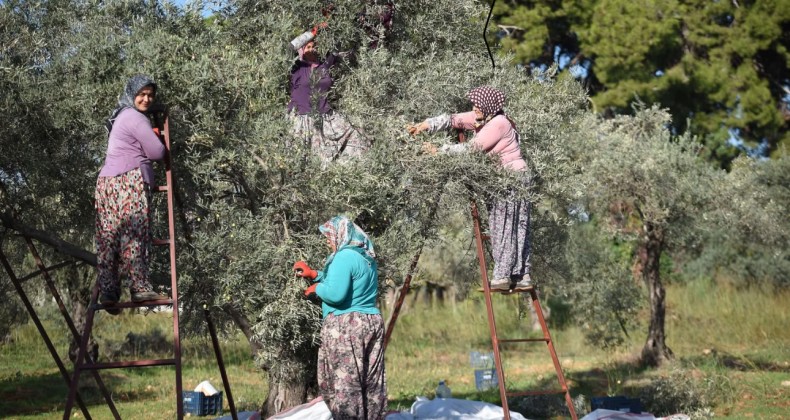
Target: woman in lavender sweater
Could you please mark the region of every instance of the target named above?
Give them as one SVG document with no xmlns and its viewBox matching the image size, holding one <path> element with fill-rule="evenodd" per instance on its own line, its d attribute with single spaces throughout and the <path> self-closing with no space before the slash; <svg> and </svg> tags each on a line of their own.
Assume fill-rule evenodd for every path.
<svg viewBox="0 0 790 420">
<path fill-rule="evenodd" d="M 131 301 L 138 302 L 159 299 L 159 295 L 153 291 L 149 279 L 149 264 L 151 249 L 151 217 L 150 204 L 154 174 L 151 162 L 163 159 L 165 155 L 165 147 L 153 130 L 149 119 L 146 114 L 154 103 L 157 86 L 151 78 L 137 74 L 129 80 L 107 124 L 109 135 L 105 162 L 99 174 L 95 190 L 96 226 L 96 237 L 98 280 L 101 290 L 101 303 L 106 304 L 117 303 L 121 295 L 121 274 L 126 275 L 130 285 Z M 121 309 L 108 309 L 111 314 L 118 314 Z"/>
<path fill-rule="evenodd" d="M 424 131 L 434 132 L 451 128 L 476 131 L 470 143 L 444 145 L 441 150 L 446 153 L 462 152 L 471 147 L 497 156 L 501 165 L 506 169 L 523 173 L 524 182 L 528 182 L 526 175 L 527 165 L 522 156 L 520 145 L 520 137 L 515 124 L 504 112 L 505 94 L 496 88 L 483 86 L 470 90 L 467 94 L 473 106 L 473 111 L 429 118 L 420 123 L 408 127 L 409 134 L 414 135 Z M 490 235 L 493 253 L 494 265 L 492 288 L 505 290 L 530 287 L 530 238 L 529 231 L 531 203 L 527 200 L 507 199 L 496 199 L 488 206 Z M 430 152 L 436 153 L 435 146 Z"/>
</svg>

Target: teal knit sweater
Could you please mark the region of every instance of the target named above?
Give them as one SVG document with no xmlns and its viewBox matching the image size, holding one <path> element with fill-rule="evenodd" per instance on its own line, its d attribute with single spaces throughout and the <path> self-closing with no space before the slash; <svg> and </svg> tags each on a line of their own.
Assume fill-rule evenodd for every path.
<svg viewBox="0 0 790 420">
<path fill-rule="evenodd" d="M 378 286 L 378 277 L 376 261 L 360 252 L 354 247 L 348 247 L 338 251 L 329 265 L 318 271 L 316 293 L 323 300 L 322 307 L 323 317 L 325 318 L 331 313 L 338 315 L 351 312 L 358 312 L 366 314 L 381 314 L 376 305 Z"/>
</svg>

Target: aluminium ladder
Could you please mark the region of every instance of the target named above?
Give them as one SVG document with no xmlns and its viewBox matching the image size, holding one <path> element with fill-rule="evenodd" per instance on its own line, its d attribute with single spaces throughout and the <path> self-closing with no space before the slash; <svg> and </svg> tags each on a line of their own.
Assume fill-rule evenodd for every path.
<svg viewBox="0 0 790 420">
<path fill-rule="evenodd" d="M 158 134 L 164 143 L 166 151 L 164 160 L 166 184 L 157 186 L 152 188 L 154 193 L 165 192 L 166 196 L 168 216 L 168 239 L 153 239 L 152 246 L 168 246 L 169 250 L 171 289 L 172 298 L 165 298 L 138 303 L 132 302 L 121 302 L 110 305 L 105 305 L 98 303 L 100 289 L 98 281 L 93 288 L 90 303 L 87 309 L 86 321 L 81 340 L 64 412 L 63 419 L 68 420 L 70 416 L 79 383 L 80 374 L 84 370 L 95 370 L 119 368 L 129 368 L 155 366 L 175 366 L 175 385 L 177 408 L 177 418 L 182 419 L 184 415 L 182 392 L 181 357 L 178 316 L 179 311 L 176 267 L 173 182 L 171 148 L 169 128 L 169 120 L 165 110 L 155 110 L 153 116 L 155 128 L 161 130 Z M 97 363 L 86 360 L 87 347 L 91 333 L 96 310 L 128 308 L 150 308 L 158 306 L 172 306 L 173 318 L 173 331 L 174 335 L 173 358 Z M 116 419 L 121 418 L 114 412 Z"/>
<path fill-rule="evenodd" d="M 577 420 L 573 402 L 556 352 L 539 302 L 537 290 L 535 286 L 507 291 L 503 290 L 491 290 L 489 286 L 487 263 L 485 254 L 484 241 L 490 238 L 482 233 L 479 212 L 474 199 L 471 203 L 471 214 L 473 221 L 473 227 L 480 270 L 487 311 L 487 315 L 493 349 L 495 366 L 504 416 L 505 420 L 510 420 L 510 413 L 508 403 L 508 397 L 536 395 L 543 395 L 564 394 L 565 401 L 572 419 Z M 542 342 L 546 343 L 554 365 L 561 390 L 544 390 L 508 392 L 501 360 L 500 344 L 517 342 Z M 537 317 L 541 326 L 543 334 L 541 338 L 500 339 L 498 336 L 491 295 L 494 291 L 503 294 L 518 293 L 529 293 Z M 463 132 L 459 132 L 459 142 L 464 142 L 465 137 Z"/>
</svg>

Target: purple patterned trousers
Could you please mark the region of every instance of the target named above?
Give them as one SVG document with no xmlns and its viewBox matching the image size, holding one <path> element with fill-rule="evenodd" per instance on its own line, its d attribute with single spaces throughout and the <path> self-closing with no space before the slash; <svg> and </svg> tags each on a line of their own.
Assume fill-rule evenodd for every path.
<svg viewBox="0 0 790 420">
<path fill-rule="evenodd" d="M 356 312 L 351 312 L 337 316 L 330 314 L 323 322 L 321 333 L 321 344 L 318 357 L 318 377 L 319 389 L 335 420 L 357 419 L 372 420 L 383 419 L 386 410 L 387 400 L 383 346 L 384 330 L 383 320 L 380 314 L 373 315 Z"/>
</svg>

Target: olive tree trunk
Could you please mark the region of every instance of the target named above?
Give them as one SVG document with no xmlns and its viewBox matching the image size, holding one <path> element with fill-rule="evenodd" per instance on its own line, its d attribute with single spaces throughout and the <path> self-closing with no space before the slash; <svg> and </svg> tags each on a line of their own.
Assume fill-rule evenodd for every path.
<svg viewBox="0 0 790 420">
<path fill-rule="evenodd" d="M 660 257 L 664 247 L 663 232 L 660 228 L 656 228 L 653 224 L 647 223 L 645 226 L 646 236 L 641 246 L 643 248 L 640 253 L 645 258 L 642 274 L 648 292 L 650 305 L 650 321 L 646 343 L 642 349 L 641 360 L 644 365 L 653 366 L 659 366 L 664 362 L 673 358 L 673 351 L 666 345 L 665 324 L 665 316 L 666 308 L 665 301 L 666 293 L 660 277 Z"/>
</svg>

